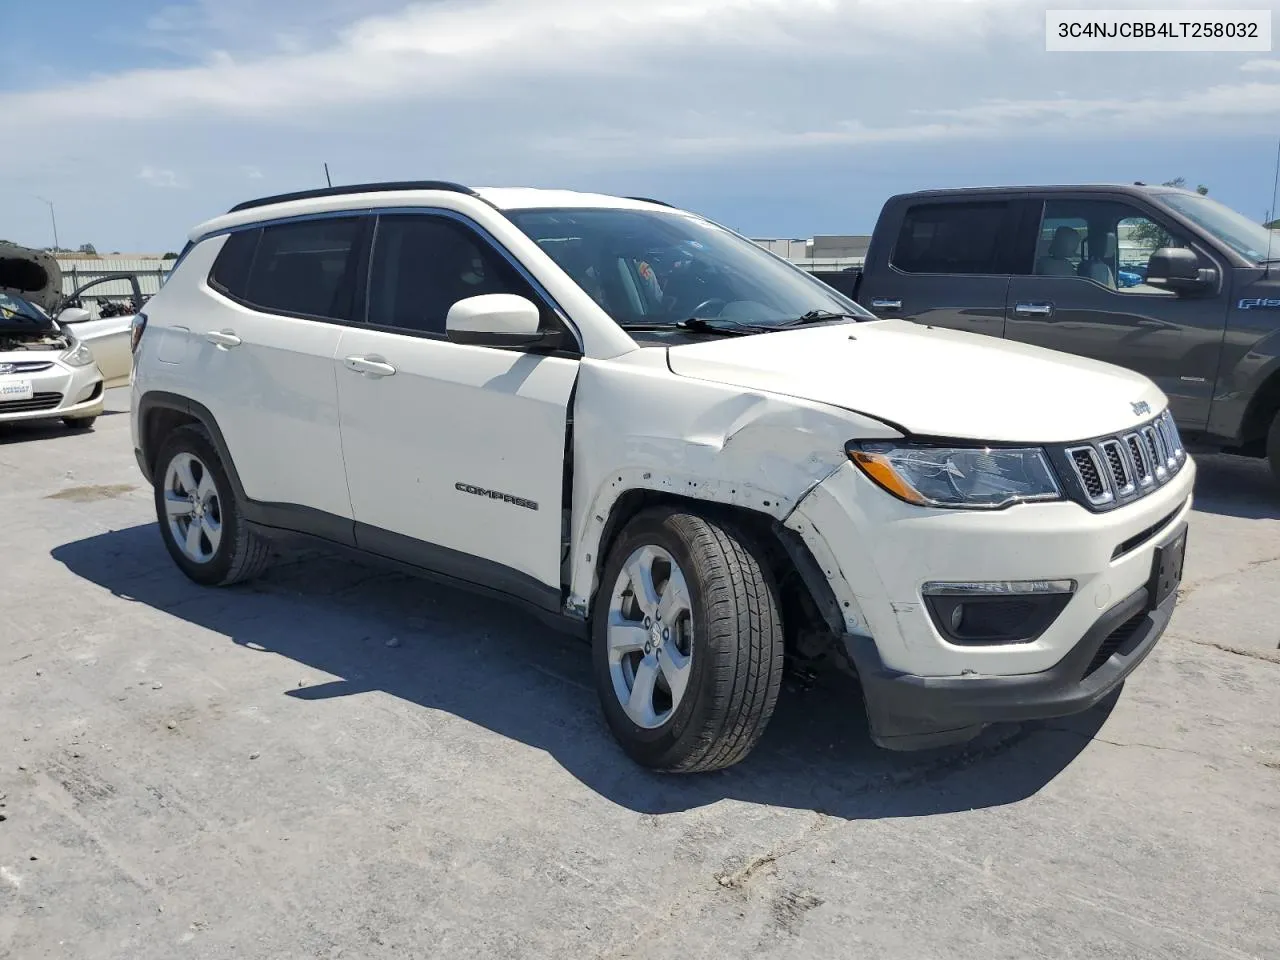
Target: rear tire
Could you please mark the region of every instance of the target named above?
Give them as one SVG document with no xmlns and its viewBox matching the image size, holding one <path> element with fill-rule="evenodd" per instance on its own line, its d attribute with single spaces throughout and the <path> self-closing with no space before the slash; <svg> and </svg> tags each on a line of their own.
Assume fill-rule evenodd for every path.
<svg viewBox="0 0 1280 960">
<path fill-rule="evenodd" d="M 1266 444 L 1267 457 L 1273 477 L 1276 481 L 1280 483 L 1280 410 L 1275 415 L 1268 433 Z"/>
<path fill-rule="evenodd" d="M 270 560 L 269 542 L 249 528 L 243 519 L 235 490 L 207 431 L 197 424 L 177 428 L 164 439 L 156 459 L 154 502 L 161 535 L 169 554 L 187 577 L 204 586 L 225 586 L 257 577 Z"/>
<path fill-rule="evenodd" d="M 1280 411 L 1276 411 L 1276 415 L 1271 419 L 1271 429 L 1267 431 L 1267 461 L 1271 466 L 1271 476 L 1275 477 L 1276 483 L 1280 483 Z"/>
<path fill-rule="evenodd" d="M 662 508 L 643 512 L 628 523 L 608 552 L 593 610 L 593 664 L 598 693 L 608 725 L 626 753 L 644 767 L 673 772 L 703 772 L 726 768 L 743 760 L 756 745 L 771 718 L 782 681 L 784 642 L 777 587 L 753 542 L 727 525 L 675 509 Z"/>
<path fill-rule="evenodd" d="M 97 419 L 96 415 L 91 417 L 75 418 L 64 418 L 64 424 L 71 429 L 82 430 L 90 430 L 94 425 Z"/>
</svg>

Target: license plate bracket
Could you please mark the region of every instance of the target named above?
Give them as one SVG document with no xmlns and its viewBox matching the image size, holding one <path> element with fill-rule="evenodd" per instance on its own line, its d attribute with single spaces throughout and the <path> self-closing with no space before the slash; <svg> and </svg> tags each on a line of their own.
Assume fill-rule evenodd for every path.
<svg viewBox="0 0 1280 960">
<path fill-rule="evenodd" d="M 33 399 L 33 388 L 32 381 L 28 379 L 18 379 L 0 378 L 0 401 L 20 401 Z"/>
<path fill-rule="evenodd" d="M 1182 579 L 1188 530 L 1187 524 L 1183 524 L 1173 536 L 1155 548 L 1148 588 L 1149 609 L 1154 609 L 1162 605 L 1178 588 Z"/>
</svg>

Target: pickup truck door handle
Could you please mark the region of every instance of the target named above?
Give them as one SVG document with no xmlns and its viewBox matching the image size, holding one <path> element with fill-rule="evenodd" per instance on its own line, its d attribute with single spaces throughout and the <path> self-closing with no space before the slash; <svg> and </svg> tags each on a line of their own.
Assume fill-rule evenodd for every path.
<svg viewBox="0 0 1280 960">
<path fill-rule="evenodd" d="M 205 334 L 205 339 L 219 348 L 225 350 L 240 345 L 243 341 L 230 330 L 223 330 L 221 331 L 211 331 Z"/>
<path fill-rule="evenodd" d="M 888 311 L 894 311 L 901 310 L 902 306 L 902 299 L 894 299 L 872 298 L 871 305 L 873 309 L 880 309 Z"/>
<path fill-rule="evenodd" d="M 1033 303 L 1029 302 L 1020 302 L 1015 305 L 1014 311 L 1018 316 L 1035 317 L 1049 317 L 1053 315 L 1054 311 L 1054 305 L 1050 302 Z"/>
<path fill-rule="evenodd" d="M 348 369 L 366 376 L 378 378 L 394 375 L 396 371 L 395 367 L 380 357 L 372 356 L 353 356 L 345 358 L 344 364 Z"/>
</svg>

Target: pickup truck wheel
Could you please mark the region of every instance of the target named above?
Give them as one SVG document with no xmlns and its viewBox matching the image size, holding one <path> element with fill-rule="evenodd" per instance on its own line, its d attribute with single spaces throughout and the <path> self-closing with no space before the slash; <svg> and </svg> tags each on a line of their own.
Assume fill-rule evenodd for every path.
<svg viewBox="0 0 1280 960">
<path fill-rule="evenodd" d="M 1266 445 L 1267 456 L 1273 477 L 1280 482 L 1280 410 L 1274 417 L 1268 435 Z"/>
<path fill-rule="evenodd" d="M 744 759 L 756 744 L 772 716 L 782 678 L 784 641 L 776 586 L 748 540 L 730 528 L 692 514 L 666 509 L 641 513 L 628 524 L 610 550 L 593 610 L 593 658 L 596 683 L 606 720 L 628 756 L 643 766 L 674 772 L 700 772 L 726 768 Z"/>
<path fill-rule="evenodd" d="M 200 426 L 185 426 L 174 431 L 165 440 L 158 454 L 154 496 L 156 513 L 164 544 L 177 565 L 192 580 L 203 585 L 228 585 L 255 577 L 268 564 L 269 544 L 247 527 L 242 519 L 233 487 L 207 432 Z"/>
</svg>

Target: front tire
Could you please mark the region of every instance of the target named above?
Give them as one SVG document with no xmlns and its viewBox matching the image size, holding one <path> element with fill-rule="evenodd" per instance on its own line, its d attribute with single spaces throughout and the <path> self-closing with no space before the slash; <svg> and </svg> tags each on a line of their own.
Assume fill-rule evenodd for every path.
<svg viewBox="0 0 1280 960">
<path fill-rule="evenodd" d="M 1266 444 L 1267 457 L 1273 477 L 1276 481 L 1280 483 L 1280 411 L 1276 412 L 1268 433 Z"/>
<path fill-rule="evenodd" d="M 593 610 L 593 664 L 598 693 L 607 722 L 626 753 L 644 767 L 673 772 L 703 772 L 726 768 L 743 760 L 755 746 L 772 716 L 782 679 L 784 642 L 777 588 L 754 544 L 738 530 L 697 515 L 666 508 L 642 512 L 628 523 L 609 551 Z"/>
<path fill-rule="evenodd" d="M 244 523 L 232 483 L 205 428 L 193 424 L 173 431 L 163 442 L 156 461 L 155 507 L 163 541 L 175 563 L 191 580 L 206 586 L 225 586 L 253 578 L 265 568 L 269 559 L 269 544 Z"/>
</svg>

